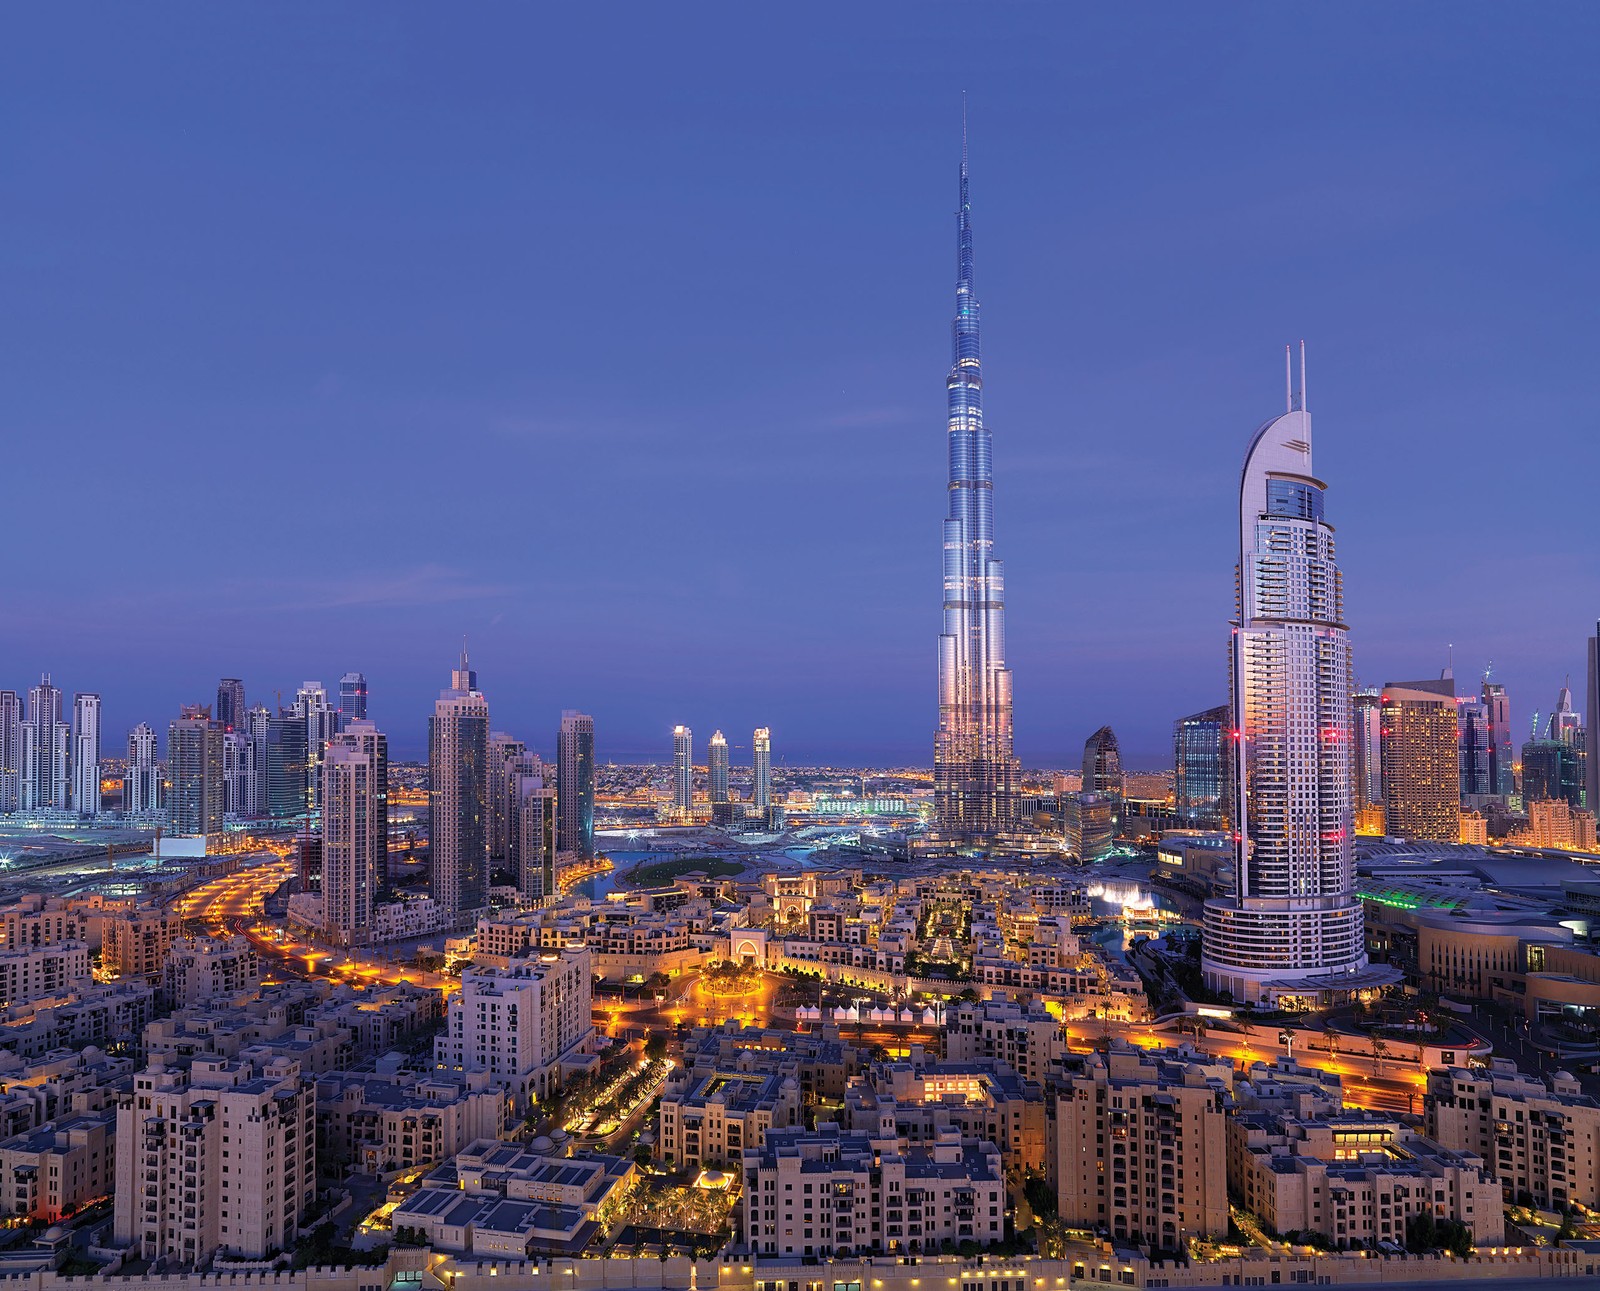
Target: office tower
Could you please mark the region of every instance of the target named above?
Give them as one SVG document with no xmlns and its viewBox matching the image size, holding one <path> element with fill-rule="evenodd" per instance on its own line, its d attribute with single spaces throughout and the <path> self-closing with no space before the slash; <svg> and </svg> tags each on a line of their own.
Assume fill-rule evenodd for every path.
<svg viewBox="0 0 1600 1291">
<path fill-rule="evenodd" d="M 556 848 L 560 852 L 569 852 L 582 861 L 595 857 L 594 831 L 595 783 L 595 726 L 593 717 L 573 710 L 563 710 L 558 731 L 556 777 L 558 824 Z"/>
<path fill-rule="evenodd" d="M 487 905 L 488 859 L 487 815 L 489 711 L 463 648 L 459 667 L 453 671 L 450 688 L 441 692 L 429 724 L 431 895 L 449 916 L 464 916 Z"/>
<path fill-rule="evenodd" d="M 487 1072 L 490 1085 L 507 1092 L 519 1113 L 533 1099 L 545 1099 L 560 1087 L 562 1062 L 586 1053 L 594 1034 L 592 1014 L 593 984 L 591 951 L 581 943 L 535 959 L 514 959 L 507 969 L 480 967 L 463 972 L 460 991 L 450 998 L 445 1032 L 435 1040 L 435 1063 L 447 1071 Z"/>
<path fill-rule="evenodd" d="M 727 803 L 729 799 L 729 751 L 725 737 L 720 730 L 715 730 L 708 744 L 708 796 L 711 803 Z"/>
<path fill-rule="evenodd" d="M 1082 792 L 1117 798 L 1123 797 L 1125 782 L 1118 743 L 1110 726 L 1101 726 L 1085 743 L 1082 767 Z"/>
<path fill-rule="evenodd" d="M 316 1189 L 315 1086 L 292 1058 L 264 1058 L 260 1063 L 205 1053 L 184 1068 L 167 1069 L 158 1061 L 132 1078 L 133 1089 L 120 1098 L 117 1115 L 114 1240 L 148 1262 L 164 1258 L 195 1267 L 207 1267 L 215 1253 L 256 1261 L 296 1249 L 302 1220 Z"/>
<path fill-rule="evenodd" d="M 252 748 L 248 734 L 242 731 L 223 728 L 223 785 L 225 814 L 237 818 L 247 818 L 256 815 L 255 798 L 256 780 L 252 758 Z"/>
<path fill-rule="evenodd" d="M 1354 894 L 1353 833 L 1352 663 L 1332 527 L 1324 520 L 1325 485 L 1312 474 L 1311 420 L 1304 401 L 1304 348 L 1299 390 L 1290 390 L 1287 412 L 1263 424 L 1251 441 L 1240 477 L 1237 614 L 1230 641 L 1232 730 L 1239 734 L 1234 788 L 1234 896 L 1214 898 L 1205 905 L 1202 964 L 1207 985 L 1240 1001 L 1316 1002 L 1326 996 L 1395 981 L 1390 969 L 1369 969 L 1364 948 L 1362 909 Z"/>
<path fill-rule="evenodd" d="M 1388 683 L 1382 690 L 1382 745 L 1386 832 L 1409 839 L 1455 843 L 1460 837 L 1460 769 L 1458 719 L 1453 679 L 1447 676 L 1436 681 Z"/>
<path fill-rule="evenodd" d="M 72 777 L 72 809 L 82 816 L 97 816 L 101 809 L 100 776 L 101 726 L 101 697 L 93 693 L 79 693 L 74 697 L 71 771 Z"/>
<path fill-rule="evenodd" d="M 218 687 L 215 719 L 224 731 L 244 731 L 247 710 L 243 681 L 236 678 L 222 678 Z"/>
<path fill-rule="evenodd" d="M 1595 634 L 1587 642 L 1587 715 L 1588 726 L 1585 732 L 1585 806 L 1592 813 L 1600 814 L 1600 622 L 1597 621 Z"/>
<path fill-rule="evenodd" d="M 1355 804 L 1358 809 L 1383 803 L 1381 769 L 1381 692 L 1374 688 L 1363 688 L 1353 695 L 1354 762 L 1355 770 Z"/>
<path fill-rule="evenodd" d="M 1490 773 L 1494 794 L 1503 800 L 1512 797 L 1516 792 L 1513 744 L 1509 698 L 1504 686 L 1487 681 L 1487 671 L 1481 689 L 1481 700 L 1488 709 L 1490 732 Z"/>
<path fill-rule="evenodd" d="M 320 682 L 308 681 L 301 686 L 296 695 L 294 713 L 304 722 L 306 733 L 306 768 L 309 809 L 313 814 L 319 810 L 320 764 L 327 743 L 339 729 L 340 713 L 330 703 L 326 692 Z"/>
<path fill-rule="evenodd" d="M 22 796 L 23 735 L 23 707 L 21 698 L 14 690 L 0 690 L 0 813 L 14 812 L 21 806 Z"/>
<path fill-rule="evenodd" d="M 1488 705 L 1480 700 L 1460 700 L 1458 706 L 1458 723 L 1460 794 L 1462 805 L 1474 808 L 1483 806 L 1491 799 L 1497 799 L 1492 771 L 1492 738 Z"/>
<path fill-rule="evenodd" d="M 753 735 L 752 756 L 752 805 L 758 812 L 765 812 L 771 808 L 771 740 L 769 728 L 755 728 Z"/>
<path fill-rule="evenodd" d="M 223 730 L 212 721 L 209 708 L 201 705 L 183 705 L 180 718 L 170 723 L 167 760 L 171 787 L 168 804 L 169 831 L 176 836 L 208 836 L 222 832 L 224 810 L 223 759 Z"/>
<path fill-rule="evenodd" d="M 123 781 L 123 811 L 127 814 L 149 813 L 159 810 L 162 804 L 162 775 L 157 756 L 157 742 L 155 731 L 145 723 L 140 723 L 130 734 L 128 740 L 126 769 Z"/>
<path fill-rule="evenodd" d="M 953 365 L 947 378 L 949 482 L 948 516 L 943 525 L 943 621 L 938 646 L 939 723 L 935 743 L 935 796 L 938 830 L 955 838 L 985 838 L 1008 828 L 1013 821 L 1018 768 L 1013 752 L 1012 676 L 1005 663 L 1003 563 L 994 556 L 992 435 L 983 422 L 979 306 L 974 291 L 974 265 L 964 125 L 959 188 L 956 309 L 953 325 Z"/>
<path fill-rule="evenodd" d="M 1525 810 L 1534 804 L 1547 801 L 1562 801 L 1575 809 L 1584 806 L 1583 761 L 1575 745 L 1554 739 L 1532 740 L 1522 745 L 1522 797 Z"/>
<path fill-rule="evenodd" d="M 1574 710 L 1570 679 L 1559 690 L 1557 703 L 1549 718 L 1546 733 L 1548 738 L 1571 744 L 1577 743 L 1582 726 L 1582 716 Z"/>
<path fill-rule="evenodd" d="M 262 779 L 264 794 L 261 807 L 266 817 L 277 822 L 307 821 L 311 812 L 307 761 L 306 724 L 304 719 L 291 712 L 281 711 L 275 715 L 268 714 L 264 723 L 264 751 Z M 258 718 L 252 713 L 252 733 Z"/>
<path fill-rule="evenodd" d="M 681 820 L 686 821 L 692 818 L 693 804 L 693 777 L 692 732 L 687 726 L 679 725 L 674 728 L 674 794 L 673 805 L 676 816 Z"/>
<path fill-rule="evenodd" d="M 488 740 L 487 841 L 491 870 L 503 867 L 514 850 L 511 835 L 514 830 L 515 806 L 511 787 L 513 779 L 520 771 L 517 762 L 527 754 L 526 743 L 503 732 L 491 732 Z"/>
<path fill-rule="evenodd" d="M 272 714 L 263 704 L 249 709 L 245 715 L 245 728 L 250 745 L 250 763 L 254 780 L 251 800 L 254 804 L 253 815 L 258 817 L 268 815 L 268 750 L 269 732 Z"/>
<path fill-rule="evenodd" d="M 363 673 L 352 671 L 345 674 L 341 677 L 339 685 L 339 716 L 341 725 L 354 721 L 368 719 L 368 685 Z"/>
<path fill-rule="evenodd" d="M 387 748 L 385 736 L 370 721 L 355 719 L 329 742 L 322 764 L 322 877 L 323 925 L 330 936 L 341 945 L 361 945 L 370 938 L 374 900 L 387 866 Z"/>
<path fill-rule="evenodd" d="M 556 868 L 559 798 L 551 769 L 530 756 L 526 761 L 531 765 L 516 776 L 513 787 L 517 803 L 515 865 L 519 890 L 528 900 L 539 901 L 558 895 Z"/>
<path fill-rule="evenodd" d="M 1217 829 L 1226 828 L 1229 797 L 1228 771 L 1232 745 L 1228 707 L 1221 705 L 1180 719 L 1174 723 L 1174 774 L 1175 808 L 1181 821 L 1190 828 Z"/>
<path fill-rule="evenodd" d="M 69 803 L 69 728 L 62 718 L 63 695 L 60 690 L 52 685 L 50 675 L 44 674 L 39 685 L 29 690 L 28 709 L 22 729 L 22 809 L 27 810 L 67 810 Z"/>
</svg>

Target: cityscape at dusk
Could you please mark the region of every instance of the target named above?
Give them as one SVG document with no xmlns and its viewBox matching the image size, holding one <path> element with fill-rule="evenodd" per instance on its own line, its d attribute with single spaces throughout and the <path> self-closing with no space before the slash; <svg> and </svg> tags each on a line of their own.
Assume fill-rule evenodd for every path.
<svg viewBox="0 0 1600 1291">
<path fill-rule="evenodd" d="M 1069 1291 L 1078 1288 L 1600 1283 L 1600 547 L 1592 537 L 1599 15 L 1581 4 L 1288 7 L 1220 6 L 469 6 L 18 8 L 2 43 L 7 518 L 25 543 L 0 614 L 0 1272 L 37 1291 L 585 1291 Z"/>
</svg>

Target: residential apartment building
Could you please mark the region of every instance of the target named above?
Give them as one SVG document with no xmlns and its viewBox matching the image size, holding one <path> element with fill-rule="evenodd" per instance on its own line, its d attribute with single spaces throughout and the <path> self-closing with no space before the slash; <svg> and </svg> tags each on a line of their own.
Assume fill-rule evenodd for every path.
<svg viewBox="0 0 1600 1291">
<path fill-rule="evenodd" d="M 1440 1069 L 1429 1072 L 1425 1111 L 1427 1134 L 1446 1148 L 1478 1155 L 1498 1182 L 1508 1203 L 1526 1198 L 1541 1208 L 1558 1210 L 1575 1203 L 1593 1207 L 1600 1201 L 1600 1103 L 1585 1095 L 1575 1080 L 1558 1076 L 1549 1083 L 1521 1073 L 1508 1060 L 1496 1059 L 1489 1070 Z"/>
<path fill-rule="evenodd" d="M 13 1216 L 42 1223 L 54 1223 L 92 1201 L 111 1196 L 114 1172 L 115 1111 L 70 1116 L 0 1141 L 0 1216 Z"/>
<path fill-rule="evenodd" d="M 739 1203 L 741 1246 L 753 1254 L 769 1257 L 843 1256 L 868 1252 L 909 1253 L 940 1250 L 945 1243 L 998 1241 L 1004 1234 L 1005 1182 L 999 1151 L 988 1142 L 963 1142 L 954 1127 L 945 1130 L 931 1149 L 900 1149 L 894 1140 L 844 1131 L 832 1123 L 810 1132 L 802 1128 L 770 1130 L 761 1148 L 746 1149 L 743 1162 L 745 1185 Z"/>
<path fill-rule="evenodd" d="M 65 941 L 79 941 L 92 945 L 96 937 L 92 926 L 98 921 L 78 902 L 32 894 L 20 898 L 0 909 L 0 950 L 13 950 Z"/>
<path fill-rule="evenodd" d="M 701 1166 L 710 1163 L 738 1162 L 747 1148 L 760 1148 L 770 1127 L 792 1127 L 801 1124 L 802 1098 L 798 1080 L 792 1071 L 756 1071 L 701 1063 L 674 1072 L 661 1093 L 657 1154 L 679 1166 Z"/>
<path fill-rule="evenodd" d="M 187 1073 L 155 1064 L 134 1078 L 132 1091 L 121 1098 L 117 1121 L 114 1239 L 144 1259 L 164 1258 L 201 1267 L 217 1253 L 257 1260 L 295 1247 L 301 1219 L 315 1192 L 315 1118 L 312 1086 L 293 1061 L 274 1060 L 262 1065 L 210 1057 L 196 1059 Z"/>
<path fill-rule="evenodd" d="M 255 987 L 261 979 L 259 957 L 253 945 L 242 934 L 226 938 L 204 937 L 185 938 L 173 943 L 164 962 L 162 973 L 162 998 L 170 1008 L 179 1009 L 205 1003 L 221 996 L 230 996 Z"/>
<path fill-rule="evenodd" d="M 105 984 L 83 983 L 76 987 L 67 999 L 34 1011 L 23 1005 L 23 1014 L 0 1022 L 0 1050 L 8 1050 L 24 1060 L 35 1060 L 62 1049 L 77 1050 L 92 1046 L 103 1048 L 141 1033 L 155 1012 L 155 990 L 145 982 L 126 981 Z"/>
<path fill-rule="evenodd" d="M 513 960 L 508 968 L 473 968 L 463 974 L 461 990 L 449 1001 L 446 1030 L 436 1041 L 436 1062 L 446 1070 L 462 1072 L 486 1071 L 498 1088 L 508 1091 L 519 1108 L 530 1098 L 544 1098 L 562 1084 L 562 1063 L 586 1053 L 593 1037 L 591 956 L 587 946 L 542 952 L 537 958 Z"/>
<path fill-rule="evenodd" d="M 1306 1119 L 1251 1112 L 1227 1119 L 1228 1178 L 1234 1192 L 1265 1227 L 1278 1233 L 1315 1232 L 1339 1250 L 1387 1242 L 1404 1246 L 1409 1223 L 1420 1215 L 1465 1223 L 1478 1246 L 1497 1245 L 1505 1239 L 1501 1190 L 1477 1154 L 1445 1148 L 1392 1119 L 1356 1113 Z"/>
<path fill-rule="evenodd" d="M 64 941 L 0 952 L 0 1007 L 13 1007 L 64 995 L 90 979 L 88 946 L 82 941 Z"/>
<path fill-rule="evenodd" d="M 952 1003 L 945 1013 L 945 1056 L 948 1061 L 965 1062 L 995 1058 L 1027 1080 L 1041 1082 L 1052 1063 L 1067 1051 L 1059 1021 L 1037 1001 L 1025 1006 L 1007 1001 L 984 1001 Z"/>
<path fill-rule="evenodd" d="M 1090 1055 L 1077 1073 L 1068 1075 L 1056 1105 L 1054 1171 L 1059 1214 L 1069 1225 L 1090 1228 L 1104 1225 L 1114 1240 L 1148 1243 L 1163 1249 L 1180 1248 L 1187 1238 L 1226 1234 L 1228 1224 L 1224 1119 L 1230 1097 L 1232 1068 L 1226 1061 L 1209 1062 L 1183 1052 L 1143 1052 L 1115 1042 L 1107 1052 Z"/>
<path fill-rule="evenodd" d="M 145 977 L 153 982 L 159 979 L 173 942 L 181 936 L 182 920 L 176 912 L 153 906 L 136 908 L 104 921 L 102 933 L 102 970 L 112 977 Z"/>
<path fill-rule="evenodd" d="M 490 1085 L 486 1073 L 458 1076 L 375 1075 L 366 1073 L 334 1072 L 318 1078 L 315 1084 L 318 1159 L 328 1163 L 344 1163 L 373 1174 L 422 1166 L 451 1158 L 477 1140 L 497 1138 L 502 1127 L 505 1094 Z"/>
</svg>

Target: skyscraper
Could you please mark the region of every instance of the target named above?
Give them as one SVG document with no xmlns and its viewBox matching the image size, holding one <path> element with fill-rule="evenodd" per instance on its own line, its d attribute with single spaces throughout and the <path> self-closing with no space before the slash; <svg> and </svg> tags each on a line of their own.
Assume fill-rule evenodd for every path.
<svg viewBox="0 0 1600 1291">
<path fill-rule="evenodd" d="M 0 690 L 0 813 L 14 812 L 19 809 L 22 799 L 23 733 L 23 704 L 16 691 Z"/>
<path fill-rule="evenodd" d="M 52 685 L 50 675 L 44 674 L 39 685 L 29 690 L 27 715 L 22 728 L 22 757 L 21 805 L 24 810 L 67 810 L 69 803 L 69 727 L 62 719 L 63 701 L 62 691 Z"/>
<path fill-rule="evenodd" d="M 339 712 L 341 724 L 367 719 L 368 692 L 367 681 L 363 673 L 352 671 L 341 676 L 339 687 Z"/>
<path fill-rule="evenodd" d="M 503 868 L 513 852 L 512 835 L 515 830 L 515 805 L 512 786 L 520 772 L 519 763 L 527 754 L 526 743 L 504 732 L 491 732 L 488 741 L 488 804 L 487 830 L 488 846 L 491 869 Z"/>
<path fill-rule="evenodd" d="M 1353 698 L 1354 747 L 1356 793 L 1355 805 L 1359 808 L 1381 805 L 1383 801 L 1381 765 L 1381 692 L 1373 687 L 1357 690 Z"/>
<path fill-rule="evenodd" d="M 556 851 L 571 853 L 581 860 L 592 860 L 595 855 L 594 832 L 595 784 L 595 724 L 592 716 L 573 710 L 563 710 L 557 737 L 556 796 L 558 816 Z"/>
<path fill-rule="evenodd" d="M 711 804 L 728 803 L 730 774 L 729 751 L 725 736 L 720 729 L 714 732 L 708 744 L 708 796 Z"/>
<path fill-rule="evenodd" d="M 249 735 L 245 730 L 223 729 L 223 764 L 224 810 L 226 815 L 242 818 L 252 817 L 257 813 L 256 796 L 257 778 L 255 772 L 253 748 Z"/>
<path fill-rule="evenodd" d="M 183 705 L 180 717 L 169 724 L 168 769 L 171 787 L 168 803 L 168 817 L 171 834 L 184 837 L 207 836 L 221 832 L 224 812 L 223 760 L 222 755 L 223 730 L 212 721 L 208 707 L 200 705 Z"/>
<path fill-rule="evenodd" d="M 320 764 L 327 742 L 339 731 L 340 713 L 330 703 L 326 692 L 319 681 L 307 681 L 300 687 L 295 700 L 295 714 L 304 723 L 306 731 L 306 767 L 309 803 L 312 814 L 319 810 L 318 795 L 320 791 Z"/>
<path fill-rule="evenodd" d="M 98 816 L 101 809 L 100 774 L 101 732 L 101 698 L 98 694 L 82 692 L 75 695 L 73 707 L 72 762 L 72 808 L 81 816 Z"/>
<path fill-rule="evenodd" d="M 1229 735 L 1231 725 L 1228 706 L 1222 705 L 1179 719 L 1174 724 L 1174 773 L 1175 807 L 1180 820 L 1190 828 L 1219 829 L 1227 825 L 1229 769 L 1232 741 Z"/>
<path fill-rule="evenodd" d="M 1250 442 L 1240 479 L 1236 618 L 1231 637 L 1231 724 L 1238 748 L 1234 780 L 1235 894 L 1205 903 L 1202 962 L 1207 985 L 1240 1001 L 1310 1002 L 1396 979 L 1387 969 L 1370 970 L 1364 948 L 1362 908 L 1354 895 L 1353 833 L 1352 664 L 1332 527 L 1324 519 L 1325 485 L 1312 474 L 1311 420 L 1305 407 L 1303 349 L 1300 388 L 1289 392 L 1287 412 L 1264 423 Z"/>
<path fill-rule="evenodd" d="M 1389 683 L 1382 689 L 1382 742 L 1386 832 L 1409 839 L 1451 842 L 1460 841 L 1460 762 L 1458 718 L 1453 679 L 1449 675 L 1439 680 Z"/>
<path fill-rule="evenodd" d="M 994 554 L 992 436 L 983 421 L 979 307 L 974 291 L 974 264 L 964 124 L 959 190 L 956 308 L 953 324 L 953 365 L 947 378 L 948 514 L 943 524 L 943 623 L 938 645 L 939 720 L 934 753 L 936 815 L 940 832 L 958 839 L 983 839 L 1009 827 L 1014 818 L 1018 768 L 1013 752 L 1012 676 L 1005 663 L 1003 563 Z"/>
<path fill-rule="evenodd" d="M 1522 797 L 1525 811 L 1538 802 L 1562 801 L 1575 808 L 1583 806 L 1583 780 L 1584 768 L 1576 745 L 1553 739 L 1538 739 L 1522 744 Z"/>
<path fill-rule="evenodd" d="M 262 778 L 265 796 L 261 805 L 265 815 L 274 821 L 295 822 L 308 820 L 311 814 L 310 791 L 307 764 L 306 721 L 291 711 L 281 711 L 275 715 L 268 714 L 265 722 L 264 767 Z M 257 717 L 253 713 L 252 720 L 253 729 Z"/>
<path fill-rule="evenodd" d="M 530 757 L 532 768 L 518 775 L 515 788 L 518 797 L 516 863 L 519 891 L 528 900 L 542 900 L 557 896 L 556 868 L 558 792 L 552 781 L 551 768 Z"/>
<path fill-rule="evenodd" d="M 387 867 L 387 749 L 385 736 L 369 721 L 356 718 L 329 742 L 322 764 L 322 879 L 323 923 L 330 935 L 342 945 L 360 945 L 370 938 L 373 902 Z"/>
<path fill-rule="evenodd" d="M 123 783 L 123 812 L 129 814 L 142 814 L 159 810 L 162 804 L 162 775 L 157 756 L 157 740 L 154 730 L 146 723 L 141 723 L 129 734 L 126 767 Z"/>
<path fill-rule="evenodd" d="M 1588 724 L 1585 733 L 1585 765 L 1586 806 L 1589 811 L 1600 816 L 1600 622 L 1597 621 L 1595 634 L 1587 641 L 1587 711 L 1585 715 Z"/>
<path fill-rule="evenodd" d="M 1085 744 L 1082 765 L 1082 792 L 1117 798 L 1124 796 L 1125 779 L 1120 759 L 1119 744 L 1110 726 L 1102 726 L 1091 735 Z"/>
<path fill-rule="evenodd" d="M 753 735 L 752 754 L 752 805 L 758 812 L 764 812 L 771 808 L 771 743 L 770 728 L 755 728 Z"/>
<path fill-rule="evenodd" d="M 243 681 L 236 678 L 223 678 L 219 683 L 217 694 L 216 721 L 224 730 L 243 731 L 246 721 L 246 702 Z"/>
<path fill-rule="evenodd" d="M 431 895 L 447 913 L 461 917 L 486 906 L 488 883 L 488 759 L 489 709 L 463 647 L 459 668 L 453 671 L 450 688 L 441 692 L 429 725 Z"/>
<path fill-rule="evenodd" d="M 250 763 L 254 781 L 251 799 L 253 806 L 251 814 L 258 817 L 270 814 L 268 803 L 268 751 L 269 733 L 272 715 L 266 707 L 260 704 L 248 710 L 245 716 L 245 727 L 250 744 Z"/>
<path fill-rule="evenodd" d="M 1458 700 L 1458 721 L 1460 796 L 1463 807 L 1476 808 L 1484 806 L 1491 799 L 1498 800 L 1492 770 L 1492 736 L 1488 706 L 1480 700 Z"/>
<path fill-rule="evenodd" d="M 1481 688 L 1481 697 L 1488 710 L 1490 733 L 1490 773 L 1494 794 L 1502 800 L 1510 798 L 1516 791 L 1514 764 L 1514 746 L 1508 693 L 1503 685 L 1489 682 L 1486 675 Z"/>
<path fill-rule="evenodd" d="M 692 731 L 687 726 L 679 725 L 674 728 L 674 791 L 673 806 L 676 817 L 681 821 L 692 819 L 693 805 L 693 774 Z"/>
</svg>

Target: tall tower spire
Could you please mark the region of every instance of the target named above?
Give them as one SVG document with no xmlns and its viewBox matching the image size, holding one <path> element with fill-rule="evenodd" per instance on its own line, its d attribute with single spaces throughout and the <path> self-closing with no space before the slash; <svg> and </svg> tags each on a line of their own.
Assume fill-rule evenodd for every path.
<svg viewBox="0 0 1600 1291">
<path fill-rule="evenodd" d="M 979 311 L 975 290 L 965 100 L 963 95 L 962 154 L 959 174 L 958 249 L 955 314 L 952 325 L 953 362 L 947 380 L 948 514 L 944 522 L 943 623 L 938 652 L 939 722 L 935 747 L 936 808 L 940 832 L 956 839 L 982 839 L 1007 829 L 1013 818 L 1018 769 L 1013 755 L 1011 676 L 1004 658 L 1004 567 L 994 554 L 993 527 L 992 437 L 983 422 Z"/>
</svg>

